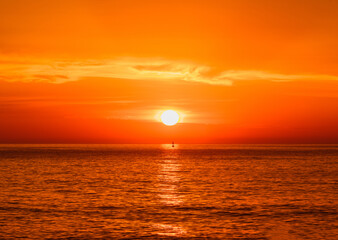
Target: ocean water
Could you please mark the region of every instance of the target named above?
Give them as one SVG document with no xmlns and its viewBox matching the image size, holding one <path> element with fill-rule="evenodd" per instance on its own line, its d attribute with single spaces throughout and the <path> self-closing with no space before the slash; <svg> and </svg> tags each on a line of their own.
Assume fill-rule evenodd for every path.
<svg viewBox="0 0 338 240">
<path fill-rule="evenodd" d="M 338 239 L 337 199 L 338 161 L 338 145 L 176 145 L 174 149 L 169 145 L 0 145 L 0 239 L 26 238 L 31 239 L 280 239 Z"/>
</svg>

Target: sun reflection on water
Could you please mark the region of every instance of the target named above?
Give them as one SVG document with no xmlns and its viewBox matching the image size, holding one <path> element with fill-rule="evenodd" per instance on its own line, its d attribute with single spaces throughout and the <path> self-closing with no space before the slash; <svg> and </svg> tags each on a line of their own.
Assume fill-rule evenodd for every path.
<svg viewBox="0 0 338 240">
<path fill-rule="evenodd" d="M 186 233 L 186 232 L 183 228 L 179 226 L 175 226 L 171 224 L 154 224 L 154 225 L 158 230 L 158 235 L 167 236 L 174 236 L 172 237 L 180 236 Z"/>
<path fill-rule="evenodd" d="M 178 145 L 175 145 L 174 149 L 171 144 L 163 144 L 162 146 L 164 150 L 164 155 L 161 161 L 159 161 L 159 172 L 157 177 L 158 181 L 157 191 L 161 205 L 171 208 L 177 207 L 183 205 L 183 200 L 182 196 L 179 192 L 179 189 L 181 178 L 180 174 L 181 170 L 181 163 L 180 163 L 177 151 Z M 172 236 L 181 236 L 187 232 L 182 226 L 172 224 L 162 223 L 157 223 L 153 225 L 157 230 L 157 235 Z"/>
<path fill-rule="evenodd" d="M 182 197 L 179 193 L 178 190 L 180 179 L 179 173 L 181 169 L 181 165 L 178 161 L 177 154 L 175 150 L 172 151 L 168 149 L 165 157 L 160 163 L 160 168 L 158 176 L 158 193 L 162 203 L 168 206 L 179 206 L 182 202 Z"/>
</svg>

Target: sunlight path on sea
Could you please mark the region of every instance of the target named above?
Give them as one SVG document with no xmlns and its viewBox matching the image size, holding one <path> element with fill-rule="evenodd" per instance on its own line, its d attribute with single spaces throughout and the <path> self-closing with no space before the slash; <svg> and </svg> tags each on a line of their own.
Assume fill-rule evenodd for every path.
<svg viewBox="0 0 338 240">
<path fill-rule="evenodd" d="M 176 151 L 179 146 L 177 144 L 174 149 L 171 145 L 167 144 L 163 144 L 162 146 L 164 150 L 164 155 L 159 163 L 159 170 L 157 178 L 158 179 L 157 186 L 159 199 L 161 204 L 168 208 L 181 206 L 183 203 L 183 199 L 178 190 L 180 184 L 181 176 L 180 178 L 181 165 L 178 153 Z M 181 226 L 165 223 L 157 223 L 152 225 L 157 229 L 157 235 L 170 236 L 181 236 L 186 233 L 186 230 Z"/>
</svg>

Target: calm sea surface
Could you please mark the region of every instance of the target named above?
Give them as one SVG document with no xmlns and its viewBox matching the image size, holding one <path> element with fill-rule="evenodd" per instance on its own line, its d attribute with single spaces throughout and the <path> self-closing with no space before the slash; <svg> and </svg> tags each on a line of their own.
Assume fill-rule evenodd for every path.
<svg viewBox="0 0 338 240">
<path fill-rule="evenodd" d="M 209 239 L 338 239 L 337 191 L 338 173 L 338 145 L 178 145 L 173 148 L 169 145 L 0 145 L 0 239 L 26 238 L 32 239 Z"/>
</svg>

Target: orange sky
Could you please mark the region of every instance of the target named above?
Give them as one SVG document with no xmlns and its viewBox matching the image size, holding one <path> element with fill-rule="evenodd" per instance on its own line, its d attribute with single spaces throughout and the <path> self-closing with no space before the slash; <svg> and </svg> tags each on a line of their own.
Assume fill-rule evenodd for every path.
<svg viewBox="0 0 338 240">
<path fill-rule="evenodd" d="M 64 0 L 13 0 L 0 2 L 0 143 L 163 143 L 172 141 L 190 143 L 338 143 L 338 0 L 285 0 L 281 1 L 259 0 L 180 0 L 162 1 Z M 174 109 L 183 116 L 181 123 L 169 128 L 155 119 L 156 114 L 167 109 Z"/>
</svg>

